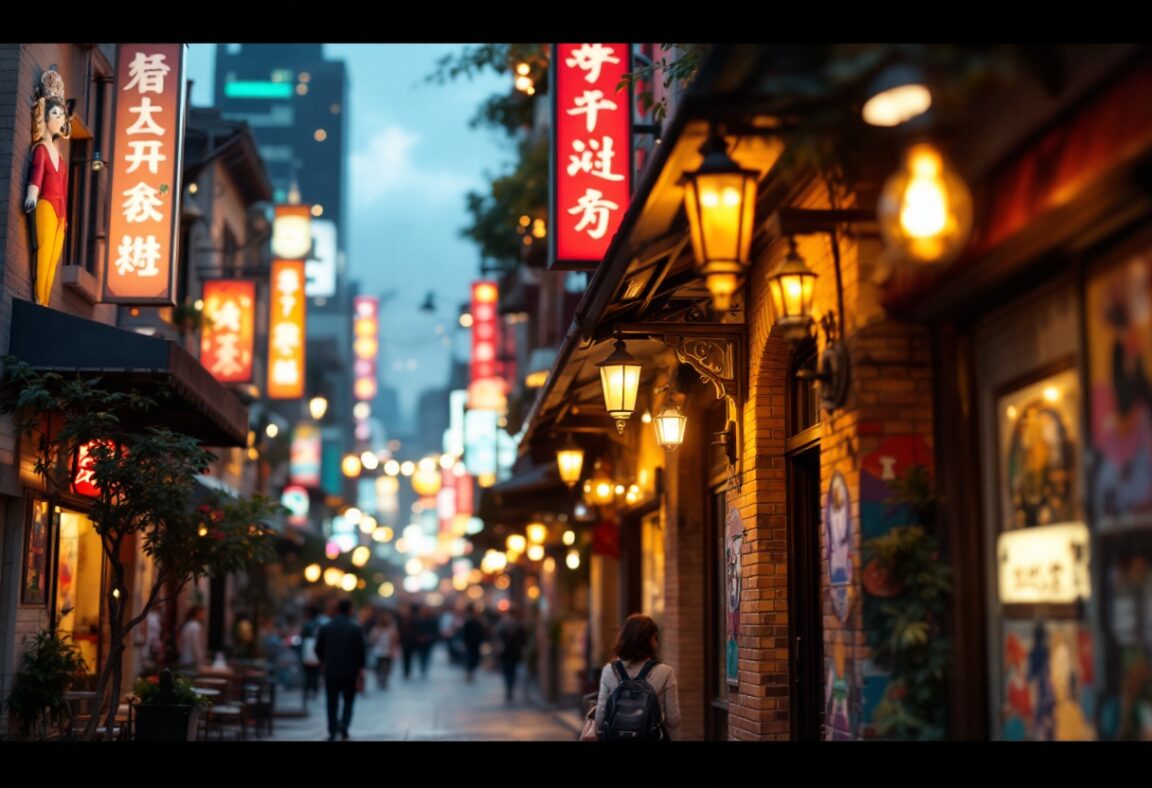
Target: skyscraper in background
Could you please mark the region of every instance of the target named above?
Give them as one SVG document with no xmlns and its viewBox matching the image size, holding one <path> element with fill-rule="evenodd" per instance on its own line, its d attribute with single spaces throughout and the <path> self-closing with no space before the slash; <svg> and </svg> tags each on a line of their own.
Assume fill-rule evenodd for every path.
<svg viewBox="0 0 1152 788">
<path fill-rule="evenodd" d="M 323 44 L 219 44 L 216 50 L 215 103 L 226 118 L 246 121 L 251 128 L 267 168 L 276 203 L 298 202 L 312 206 L 313 248 L 306 265 L 308 305 L 306 362 L 307 366 L 306 398 L 322 395 L 330 401 L 328 411 L 323 421 L 323 488 L 330 495 L 352 494 L 347 481 L 340 476 L 339 459 L 354 446 L 352 427 L 352 298 L 355 287 L 348 281 L 345 254 L 346 243 L 345 204 L 348 79 L 344 61 L 324 59 Z M 284 413 L 295 420 L 305 413 Z"/>
</svg>

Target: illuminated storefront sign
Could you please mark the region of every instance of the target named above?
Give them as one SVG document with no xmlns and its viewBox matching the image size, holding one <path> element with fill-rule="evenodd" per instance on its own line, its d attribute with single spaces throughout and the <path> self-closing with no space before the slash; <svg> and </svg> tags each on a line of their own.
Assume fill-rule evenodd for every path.
<svg viewBox="0 0 1152 788">
<path fill-rule="evenodd" d="M 378 298 L 370 296 L 355 296 L 354 303 L 353 346 L 354 354 L 354 382 L 353 387 L 355 399 L 359 401 L 366 401 L 374 399 L 377 393 L 378 314 Z"/>
<path fill-rule="evenodd" d="M 203 321 L 201 343 L 201 363 L 218 381 L 232 383 L 247 383 L 252 381 L 255 319 L 255 283 L 247 280 L 216 280 L 205 282 L 203 288 Z"/>
<path fill-rule="evenodd" d="M 271 244 L 273 256 L 283 259 L 298 260 L 305 258 L 312 249 L 311 215 L 310 206 L 298 204 L 280 204 L 275 207 L 275 212 Z"/>
<path fill-rule="evenodd" d="M 303 487 L 295 485 L 291 485 L 284 488 L 281 497 L 281 503 L 289 512 L 287 522 L 294 526 L 302 526 L 306 524 L 310 506 L 309 492 Z"/>
<path fill-rule="evenodd" d="M 327 298 L 335 296 L 336 290 L 338 247 L 336 225 L 333 221 L 312 219 L 311 224 L 312 248 L 306 262 L 306 296 L 310 298 Z"/>
<path fill-rule="evenodd" d="M 119 46 L 115 86 L 115 135 L 110 188 L 111 205 L 106 248 L 104 302 L 124 304 L 174 304 L 174 291 L 184 120 L 184 44 L 124 44 Z"/>
<path fill-rule="evenodd" d="M 616 91 L 625 73 L 631 71 L 629 44 L 557 44 L 552 48 L 553 91 L 553 145 L 551 155 L 554 188 L 550 208 L 550 263 L 553 268 L 594 269 L 601 261 L 626 212 L 631 192 L 632 162 L 630 90 Z"/>
<path fill-rule="evenodd" d="M 469 410 L 465 413 L 464 430 L 465 452 L 464 459 L 469 472 L 474 475 L 493 474 L 497 473 L 497 438 L 499 413 L 491 410 Z"/>
<path fill-rule="evenodd" d="M 320 428 L 313 423 L 303 422 L 295 426 L 292 439 L 290 461 L 290 476 L 293 483 L 302 486 L 315 488 L 320 486 L 321 474 L 322 441 Z"/>
<path fill-rule="evenodd" d="M 1004 532 L 999 535 L 997 545 L 1000 602 L 1004 604 L 1070 603 L 1091 597 L 1089 565 L 1089 530 L 1085 523 L 1066 523 L 1054 525 L 1023 528 Z"/>
<path fill-rule="evenodd" d="M 304 262 L 300 260 L 277 260 L 272 262 L 270 318 L 268 341 L 268 373 L 267 396 L 272 399 L 285 399 L 300 398 L 304 397 L 305 359 L 305 327 Z"/>
<path fill-rule="evenodd" d="M 94 482 L 95 460 L 91 453 L 92 447 L 100 442 L 94 441 L 79 446 L 76 451 L 72 477 L 71 490 L 76 494 L 94 498 L 99 497 L 102 490 Z M 110 448 L 114 445 L 109 442 L 104 442 Z"/>
<path fill-rule="evenodd" d="M 497 311 L 498 287 L 493 281 L 477 281 L 472 284 L 471 312 L 473 320 L 472 326 L 471 373 L 468 394 L 468 408 L 476 410 L 504 411 L 506 405 L 506 384 L 502 377 L 498 351 L 500 344 L 499 316 Z"/>
</svg>

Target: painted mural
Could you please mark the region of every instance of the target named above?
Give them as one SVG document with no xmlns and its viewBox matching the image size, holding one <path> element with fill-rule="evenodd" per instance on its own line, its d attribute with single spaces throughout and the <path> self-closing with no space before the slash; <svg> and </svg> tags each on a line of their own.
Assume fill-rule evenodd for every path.
<svg viewBox="0 0 1152 788">
<path fill-rule="evenodd" d="M 885 535 L 894 527 L 908 523 L 911 518 L 903 507 L 889 505 L 887 501 L 891 494 L 889 483 L 916 465 L 933 466 L 932 453 L 923 435 L 887 436 L 878 449 L 864 456 L 861 470 L 860 493 L 860 528 L 862 541 Z M 889 674 L 868 660 L 862 666 L 862 678 L 860 692 L 859 735 L 864 738 L 874 736 L 876 709 L 883 702 L 890 684 Z M 871 644 L 875 633 L 869 626 L 888 597 L 895 595 L 898 591 L 887 576 L 871 563 L 862 568 L 862 604 L 865 624 Z M 861 424 L 861 432 L 868 426 Z"/>
<path fill-rule="evenodd" d="M 859 689 L 854 672 L 854 666 L 847 658 L 847 650 L 844 640 L 846 636 L 844 632 L 838 631 L 833 634 L 834 639 L 830 657 L 826 657 L 827 676 L 825 684 L 825 738 L 834 741 L 847 741 L 855 738 L 856 720 L 852 710 L 859 708 Z"/>
<path fill-rule="evenodd" d="M 1001 701 L 1002 738 L 1013 741 L 1070 741 L 1095 739 L 1094 723 L 1095 709 L 1093 685 L 1095 673 L 1091 630 L 1078 622 L 1046 620 L 1026 621 L 1004 620 L 1002 633 L 1002 655 L 1005 673 Z"/>
<path fill-rule="evenodd" d="M 738 637 L 740 629 L 740 601 L 742 585 L 741 554 L 744 538 L 743 521 L 735 507 L 729 508 L 726 518 L 726 532 L 725 536 L 726 554 L 725 558 L 728 620 L 726 650 L 726 675 L 728 683 L 735 684 L 738 680 Z"/>
<path fill-rule="evenodd" d="M 846 624 L 853 599 L 852 586 L 852 566 L 853 538 L 851 518 L 851 502 L 847 484 L 842 474 L 836 472 L 829 483 L 824 515 L 826 548 L 829 568 L 829 588 L 835 613 L 842 623 Z"/>
<path fill-rule="evenodd" d="M 1111 540 L 1103 546 L 1105 601 L 1101 631 L 1104 639 L 1105 683 L 1101 691 L 1099 730 L 1101 739 L 1152 741 L 1152 534 L 1146 532 L 1119 540 Z"/>
<path fill-rule="evenodd" d="M 1091 507 L 1095 525 L 1102 532 L 1132 525 L 1152 526 L 1152 252 L 1145 252 L 1090 279 L 1087 290 L 1086 318 L 1089 358 L 1091 438 L 1096 462 L 1091 470 L 1093 483 Z"/>
</svg>

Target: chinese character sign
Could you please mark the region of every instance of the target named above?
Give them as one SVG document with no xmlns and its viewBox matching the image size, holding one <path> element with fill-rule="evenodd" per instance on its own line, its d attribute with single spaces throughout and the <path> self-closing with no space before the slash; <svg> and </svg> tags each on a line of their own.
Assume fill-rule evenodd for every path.
<svg viewBox="0 0 1152 788">
<path fill-rule="evenodd" d="M 468 408 L 501 411 L 506 407 L 505 382 L 501 376 L 501 368 L 498 357 L 500 345 L 499 318 L 497 307 L 498 287 L 493 281 L 477 281 L 472 284 L 472 318 L 471 374 L 468 395 Z"/>
<path fill-rule="evenodd" d="M 246 280 L 214 280 L 203 283 L 203 321 L 200 356 L 202 365 L 219 381 L 230 383 L 247 383 L 252 381 L 255 319 L 255 282 Z"/>
<path fill-rule="evenodd" d="M 304 260 L 275 260 L 272 265 L 270 290 L 271 296 L 268 341 L 268 373 L 267 396 L 272 399 L 291 399 L 304 397 L 305 359 L 305 285 Z"/>
<path fill-rule="evenodd" d="M 104 302 L 128 304 L 173 304 L 184 118 L 184 44 L 125 44 L 119 46 L 115 94 L 114 155 L 111 162 L 110 209 L 105 267 Z"/>
<path fill-rule="evenodd" d="M 552 160 L 553 187 L 549 227 L 552 247 L 551 264 L 554 268 L 593 269 L 601 262 L 628 206 L 631 191 L 632 163 L 630 90 L 616 91 L 624 74 L 630 71 L 630 45 L 620 44 L 558 44 L 553 47 L 552 67 L 554 72 L 554 126 Z"/>
<path fill-rule="evenodd" d="M 280 204 L 275 207 L 272 237 L 271 241 L 272 253 L 275 257 L 286 259 L 304 259 L 313 248 L 310 205 L 294 204 Z"/>
<path fill-rule="evenodd" d="M 320 429 L 316 424 L 301 422 L 296 424 L 293 434 L 290 452 L 290 476 L 292 483 L 305 487 L 319 487 L 321 482 L 322 440 Z"/>
<path fill-rule="evenodd" d="M 115 445 L 108 441 L 93 441 L 80 445 L 76 450 L 74 458 L 74 464 L 71 488 L 73 493 L 87 497 L 96 498 L 100 496 L 101 488 L 95 484 L 95 459 L 92 455 L 91 451 L 94 446 L 101 442 L 108 450 L 113 450 Z"/>
<path fill-rule="evenodd" d="M 354 302 L 353 348 L 354 352 L 354 396 L 357 401 L 367 401 L 375 398 L 377 391 L 378 316 L 378 298 L 370 296 L 355 296 Z"/>
</svg>

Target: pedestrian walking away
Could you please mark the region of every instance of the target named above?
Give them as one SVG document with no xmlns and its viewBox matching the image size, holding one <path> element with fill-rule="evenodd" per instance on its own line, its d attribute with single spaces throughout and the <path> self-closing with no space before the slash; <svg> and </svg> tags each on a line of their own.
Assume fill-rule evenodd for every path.
<svg viewBox="0 0 1152 788">
<path fill-rule="evenodd" d="M 616 659 L 605 665 L 602 671 L 595 715 L 596 730 L 601 740 L 620 741 L 630 739 L 656 738 L 662 740 L 676 740 L 681 717 L 675 673 L 672 666 L 657 661 L 659 629 L 652 617 L 633 613 L 626 621 L 615 647 Z M 638 681 L 647 682 L 660 708 L 649 711 L 643 707 L 645 699 L 633 687 Z M 631 697 L 623 698 L 615 691 L 624 684 Z M 646 720 L 654 716 L 651 724 Z"/>
<path fill-rule="evenodd" d="M 363 689 L 363 675 L 366 645 L 361 627 L 350 618 L 353 607 L 351 599 L 341 599 L 337 606 L 337 615 L 321 628 L 317 638 L 316 653 L 323 666 L 327 699 L 329 741 L 334 741 L 338 735 L 344 740 L 349 739 L 349 730 L 356 693 Z M 344 700 L 342 713 L 338 715 L 340 698 Z"/>
</svg>

